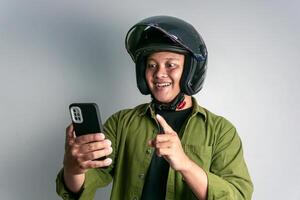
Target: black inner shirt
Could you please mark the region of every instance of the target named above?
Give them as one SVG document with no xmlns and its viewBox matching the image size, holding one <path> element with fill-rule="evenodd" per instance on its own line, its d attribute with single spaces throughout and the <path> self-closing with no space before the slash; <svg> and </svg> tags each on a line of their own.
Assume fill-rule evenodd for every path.
<svg viewBox="0 0 300 200">
<path fill-rule="evenodd" d="M 142 200 L 165 200 L 167 182 L 169 167 L 169 163 L 162 157 L 158 157 L 155 152 L 154 152 L 145 180 L 142 195 Z M 192 107 L 190 108 L 178 111 L 166 111 L 162 110 L 157 111 L 157 114 L 161 115 L 177 134 L 178 134 L 184 123 L 191 113 L 192 111 Z M 180 139 L 183 136 L 179 135 Z"/>
</svg>

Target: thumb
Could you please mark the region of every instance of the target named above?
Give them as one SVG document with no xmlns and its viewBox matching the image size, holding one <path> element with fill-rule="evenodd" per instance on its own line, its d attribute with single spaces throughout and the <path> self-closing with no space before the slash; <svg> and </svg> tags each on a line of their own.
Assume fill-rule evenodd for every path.
<svg viewBox="0 0 300 200">
<path fill-rule="evenodd" d="M 76 138 L 74 137 L 76 137 L 74 133 L 74 129 L 73 124 L 70 124 L 66 129 L 66 141 L 68 141 L 74 139 Z"/>
<path fill-rule="evenodd" d="M 68 148 L 68 146 L 73 144 L 75 140 L 75 137 L 73 125 L 72 124 L 70 125 L 66 128 L 66 132 L 65 145 L 65 152 Z"/>
<path fill-rule="evenodd" d="M 162 128 L 164 133 L 166 134 L 170 134 L 174 133 L 174 131 L 171 127 L 165 120 L 161 115 L 157 114 L 156 113 L 156 118 Z"/>
</svg>

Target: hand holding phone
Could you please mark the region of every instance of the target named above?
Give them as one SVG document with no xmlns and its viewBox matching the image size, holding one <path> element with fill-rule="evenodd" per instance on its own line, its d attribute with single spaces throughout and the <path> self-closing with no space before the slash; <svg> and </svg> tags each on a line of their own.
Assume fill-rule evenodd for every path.
<svg viewBox="0 0 300 200">
<path fill-rule="evenodd" d="M 74 103 L 69 106 L 69 108 L 73 125 L 76 137 L 77 137 L 89 134 L 98 133 L 103 133 L 103 127 L 101 121 L 100 113 L 97 104 L 93 103 Z M 102 160 L 106 159 L 106 155 L 102 157 L 97 159 L 98 160 Z M 87 145 L 92 147 L 92 145 L 93 144 Z"/>
<path fill-rule="evenodd" d="M 81 189 L 84 182 L 85 178 L 84 174 L 90 169 L 95 168 L 105 168 L 111 164 L 113 159 L 107 158 L 104 160 L 96 160 L 104 155 L 108 155 L 112 153 L 111 142 L 107 139 L 105 139 L 104 133 L 91 134 L 83 135 L 76 137 L 73 124 L 72 124 L 67 127 L 66 132 L 65 150 L 64 159 L 63 166 L 64 164 L 64 169 L 63 173 L 64 177 L 64 181 L 67 187 L 72 191 L 76 193 Z"/>
</svg>

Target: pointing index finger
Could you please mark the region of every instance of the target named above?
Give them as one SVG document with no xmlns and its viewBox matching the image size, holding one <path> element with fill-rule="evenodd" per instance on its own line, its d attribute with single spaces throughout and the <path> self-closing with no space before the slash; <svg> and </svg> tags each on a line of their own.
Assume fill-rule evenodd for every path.
<svg viewBox="0 0 300 200">
<path fill-rule="evenodd" d="M 160 125 L 162 129 L 161 131 L 165 133 L 166 134 L 170 134 L 174 132 L 174 131 L 167 122 L 166 122 L 164 118 L 158 114 L 156 114 L 156 118 Z"/>
</svg>

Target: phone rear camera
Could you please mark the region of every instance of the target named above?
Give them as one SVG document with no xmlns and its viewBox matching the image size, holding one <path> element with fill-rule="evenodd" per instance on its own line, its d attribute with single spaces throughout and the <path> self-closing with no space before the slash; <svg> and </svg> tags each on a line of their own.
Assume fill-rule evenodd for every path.
<svg viewBox="0 0 300 200">
<path fill-rule="evenodd" d="M 72 118 L 75 123 L 82 123 L 83 121 L 81 110 L 80 108 L 75 106 L 76 107 L 72 107 L 71 110 L 71 112 Z"/>
</svg>

